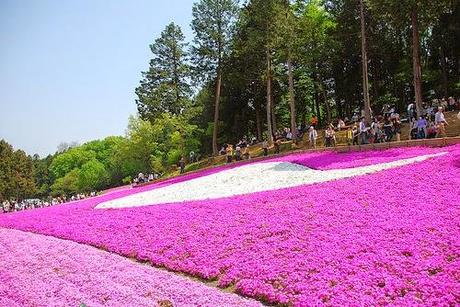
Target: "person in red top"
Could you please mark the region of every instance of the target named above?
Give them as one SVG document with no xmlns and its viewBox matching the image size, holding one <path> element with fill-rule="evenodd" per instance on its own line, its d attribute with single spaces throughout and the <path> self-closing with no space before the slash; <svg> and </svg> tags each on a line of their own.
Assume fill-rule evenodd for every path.
<svg viewBox="0 0 460 307">
<path fill-rule="evenodd" d="M 316 116 L 317 115 L 313 115 L 310 121 L 310 125 L 315 127 L 315 129 L 318 122 L 318 120 Z"/>
</svg>

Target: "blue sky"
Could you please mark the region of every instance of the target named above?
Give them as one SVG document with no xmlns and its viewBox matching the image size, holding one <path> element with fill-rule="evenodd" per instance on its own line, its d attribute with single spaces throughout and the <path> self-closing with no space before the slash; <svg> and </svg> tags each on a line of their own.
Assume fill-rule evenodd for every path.
<svg viewBox="0 0 460 307">
<path fill-rule="evenodd" d="M 65 0 L 0 0 L 0 137 L 5 139 L 16 148 L 24 149 L 29 154 L 38 153 L 42 155 L 55 152 L 59 143 L 75 141 L 81 142 L 113 135 L 123 135 L 127 125 L 128 115 L 136 113 L 134 90 L 141 77 L 140 72 L 147 69 L 151 55 L 148 45 L 155 39 L 169 22 L 173 21 L 181 26 L 188 40 L 192 38 L 190 25 L 193 0 Z"/>
</svg>

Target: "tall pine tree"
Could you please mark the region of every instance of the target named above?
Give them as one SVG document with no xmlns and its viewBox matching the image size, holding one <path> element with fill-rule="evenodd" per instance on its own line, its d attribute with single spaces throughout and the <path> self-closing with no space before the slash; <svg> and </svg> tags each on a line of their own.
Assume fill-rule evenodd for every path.
<svg viewBox="0 0 460 307">
<path fill-rule="evenodd" d="M 217 139 L 219 119 L 219 107 L 221 92 L 223 61 L 224 56 L 228 54 L 231 40 L 233 35 L 233 26 L 237 16 L 238 10 L 237 1 L 231 0 L 202 0 L 193 5 L 193 20 L 191 25 L 195 34 L 194 45 L 192 49 L 194 61 L 198 76 L 202 76 L 204 80 L 208 81 L 214 78 L 215 86 L 215 100 L 214 121 L 212 147 L 214 156 L 218 154 Z"/>
<path fill-rule="evenodd" d="M 167 112 L 173 115 L 179 115 L 186 106 L 190 98 L 192 92 L 188 81 L 190 77 L 190 69 L 186 62 L 187 56 L 185 49 L 186 47 L 185 38 L 179 26 L 171 22 L 150 47 L 153 57 L 150 62 L 150 66 L 148 71 L 142 73 L 143 77 L 135 91 L 138 97 L 136 101 L 139 113 L 143 119 L 153 120 L 163 113 Z"/>
</svg>

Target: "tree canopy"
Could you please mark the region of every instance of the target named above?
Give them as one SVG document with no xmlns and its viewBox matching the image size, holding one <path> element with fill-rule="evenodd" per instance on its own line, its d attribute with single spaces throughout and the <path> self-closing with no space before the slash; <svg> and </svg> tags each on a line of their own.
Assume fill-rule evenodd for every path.
<svg viewBox="0 0 460 307">
<path fill-rule="evenodd" d="M 144 119 L 153 119 L 165 112 L 168 112 L 175 115 L 180 114 L 183 109 L 187 106 L 191 95 L 190 78 L 190 67 L 187 62 L 187 55 L 185 49 L 187 45 L 184 41 L 185 38 L 180 27 L 171 22 L 150 47 L 153 57 L 150 61 L 149 69 L 142 73 L 143 77 L 135 91 L 138 97 L 136 101 L 139 113 Z"/>
</svg>

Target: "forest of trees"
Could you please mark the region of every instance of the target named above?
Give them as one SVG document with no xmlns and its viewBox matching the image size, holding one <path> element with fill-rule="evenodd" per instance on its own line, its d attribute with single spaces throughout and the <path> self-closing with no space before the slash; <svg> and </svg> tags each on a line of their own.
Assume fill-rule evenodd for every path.
<svg viewBox="0 0 460 307">
<path fill-rule="evenodd" d="M 266 137 L 271 143 L 274 130 L 283 127 L 295 127 L 315 114 L 321 127 L 338 118 L 351 117 L 354 110 L 363 108 L 366 102 L 376 111 L 389 102 L 402 112 L 411 101 L 420 106 L 422 102 L 436 98 L 460 95 L 460 0 L 295 0 L 249 0 L 242 3 L 235 0 L 199 0 L 193 4 L 191 28 L 194 34 L 192 41 L 187 41 L 181 28 L 173 22 L 165 26 L 161 35 L 150 43 L 151 58 L 135 91 L 139 116 L 131 118 L 125 137 L 112 137 L 69 148 L 43 159 L 30 157 L 21 163 L 35 175 L 34 181 L 30 185 L 21 181 L 21 174 L 9 166 L 7 175 L 16 178 L 10 187 L 0 186 L 0 197 L 13 196 L 24 186 L 28 194 L 38 195 L 71 193 L 115 186 L 140 171 L 162 172 L 192 150 L 203 155 L 215 155 L 222 144 L 236 142 L 244 136 L 255 136 L 259 141 Z M 19 161 L 24 160 L 25 153 L 13 150 L 7 143 L 1 143 L 2 151 Z"/>
<path fill-rule="evenodd" d="M 339 117 L 351 117 L 355 108 L 363 108 L 366 96 L 372 109 L 378 110 L 386 103 L 393 104 L 402 112 L 411 101 L 420 107 L 423 101 L 460 94 L 460 1 L 333 0 L 325 1 L 251 0 L 241 4 L 231 0 L 201 0 L 193 5 L 193 20 L 191 24 L 194 35 L 193 42 L 186 42 L 179 26 L 171 23 L 151 45 L 152 59 L 136 91 L 138 98 L 136 102 L 142 119 L 153 121 L 164 112 L 176 116 L 186 116 L 189 121 L 203 130 L 200 140 L 202 152 L 215 154 L 220 144 L 236 141 L 244 136 L 254 135 L 260 140 L 265 135 L 269 140 L 276 129 L 282 127 L 295 127 L 316 113 L 322 126 Z M 363 91 L 363 55 L 366 55 L 367 87 Z"/>
<path fill-rule="evenodd" d="M 94 140 L 81 145 L 75 144 L 61 144 L 55 154 L 42 158 L 37 155 L 29 156 L 22 150 L 15 150 L 5 140 L 0 140 L 0 201 L 7 199 L 44 198 L 50 196 L 73 195 L 77 193 L 87 193 L 127 183 L 140 172 L 148 172 L 165 173 L 171 165 L 175 165 L 184 152 L 194 151 L 198 152 L 200 145 L 197 134 L 201 130 L 196 126 L 187 123 L 165 113 L 161 118 L 156 119 L 154 124 L 135 117 L 130 117 L 126 136 L 110 136 L 102 140 Z"/>
</svg>

